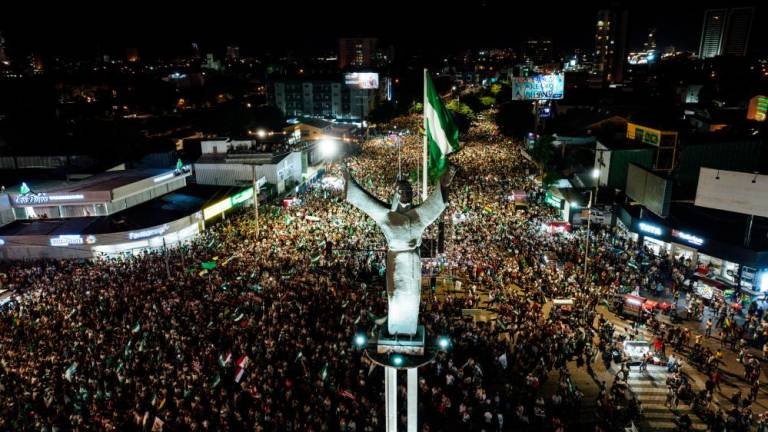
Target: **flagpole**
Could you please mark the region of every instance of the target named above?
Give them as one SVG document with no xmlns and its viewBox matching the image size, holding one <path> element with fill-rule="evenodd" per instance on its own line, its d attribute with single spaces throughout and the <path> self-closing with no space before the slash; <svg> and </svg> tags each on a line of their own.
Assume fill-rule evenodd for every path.
<svg viewBox="0 0 768 432">
<path fill-rule="evenodd" d="M 427 103 L 427 86 L 428 72 L 426 68 L 424 68 L 424 78 L 423 107 L 423 124 L 424 130 L 422 159 L 423 157 L 422 184 L 422 202 L 426 201 L 428 194 L 428 150 L 427 127 L 427 120 L 425 115 Z"/>
</svg>

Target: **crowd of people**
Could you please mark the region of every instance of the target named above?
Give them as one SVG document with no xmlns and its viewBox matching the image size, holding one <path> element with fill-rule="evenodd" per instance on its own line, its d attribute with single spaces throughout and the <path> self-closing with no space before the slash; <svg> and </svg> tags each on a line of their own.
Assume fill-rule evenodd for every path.
<svg viewBox="0 0 768 432">
<path fill-rule="evenodd" d="M 347 165 L 360 184 L 387 202 L 398 175 L 418 183 L 421 137 L 407 134 L 365 140 L 361 153 L 331 167 L 325 178 L 308 188 L 288 207 L 270 205 L 261 212 L 258 235 L 250 212 L 228 217 L 180 248 L 88 261 L 44 261 L 3 264 L 4 286 L 14 291 L 14 301 L 0 313 L 0 430 L 37 431 L 378 431 L 384 427 L 382 372 L 352 342 L 356 333 L 375 331 L 386 311 L 384 239 L 373 222 L 345 202 L 339 183 L 341 164 Z M 556 210 L 540 203 L 541 189 L 533 178 L 537 167 L 524 156 L 519 146 L 503 138 L 488 121 L 475 125 L 464 138 L 464 148 L 450 158 L 457 170 L 443 217 L 424 234 L 435 240 L 444 229 L 445 247 L 424 259 L 424 274 L 439 275 L 451 288 L 462 282 L 463 290 L 423 290 L 420 319 L 430 335 L 449 334 L 452 346 L 420 371 L 419 408 L 423 431 L 563 430 L 580 420 L 584 393 L 572 381 L 569 361 L 590 371 L 597 355 L 610 349 L 595 310 L 602 300 L 624 288 L 663 282 L 676 267 L 673 260 L 654 256 L 612 230 L 600 229 L 592 237 L 589 277 L 580 271 L 584 253 L 582 234 L 551 234 L 541 226 L 557 218 Z M 617 430 L 637 412 L 616 388 L 603 385 L 594 422 L 599 430 Z M 573 298 L 572 314 L 545 314 L 544 304 L 551 298 Z M 479 307 L 494 313 L 495 321 L 471 320 L 461 310 Z M 541 387 L 557 373 L 555 390 L 546 395 Z M 522 211 L 517 191 L 524 191 L 529 200 Z"/>
</svg>

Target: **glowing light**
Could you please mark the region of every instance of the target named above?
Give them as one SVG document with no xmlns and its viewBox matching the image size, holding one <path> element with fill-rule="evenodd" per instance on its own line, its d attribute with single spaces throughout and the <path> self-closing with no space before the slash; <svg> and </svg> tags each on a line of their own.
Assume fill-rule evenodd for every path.
<svg viewBox="0 0 768 432">
<path fill-rule="evenodd" d="M 365 335 L 363 334 L 357 334 L 354 339 L 354 341 L 355 345 L 359 348 L 363 348 L 367 343 L 367 339 Z"/>
<path fill-rule="evenodd" d="M 440 349 L 445 350 L 450 346 L 450 342 L 449 338 L 445 336 L 441 336 L 438 340 L 438 345 Z"/>
<path fill-rule="evenodd" d="M 339 145 L 337 141 L 328 139 L 324 139 L 319 142 L 318 146 L 321 157 L 325 159 L 331 159 L 337 155 L 339 149 Z"/>
<path fill-rule="evenodd" d="M 600 177 L 600 171 L 598 168 L 594 168 L 592 171 L 592 178 L 596 179 Z"/>
<path fill-rule="evenodd" d="M 393 365 L 398 367 L 402 365 L 404 361 L 403 357 L 400 355 L 393 355 L 391 359 Z"/>
</svg>

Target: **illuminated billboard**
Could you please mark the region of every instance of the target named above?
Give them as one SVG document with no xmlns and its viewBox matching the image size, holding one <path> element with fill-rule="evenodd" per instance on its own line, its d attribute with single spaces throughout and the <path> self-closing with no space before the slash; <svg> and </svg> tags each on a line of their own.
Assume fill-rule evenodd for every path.
<svg viewBox="0 0 768 432">
<path fill-rule="evenodd" d="M 355 72 L 351 73 L 345 73 L 345 84 L 354 87 L 361 89 L 379 89 L 379 74 L 374 72 Z"/>
<path fill-rule="evenodd" d="M 750 99 L 748 110 L 747 119 L 762 122 L 766 120 L 766 114 L 768 111 L 768 97 L 759 95 Z"/>
<path fill-rule="evenodd" d="M 563 99 L 564 91 L 564 74 L 541 74 L 528 77 L 512 77 L 512 100 L 531 100 L 554 99 Z"/>
</svg>

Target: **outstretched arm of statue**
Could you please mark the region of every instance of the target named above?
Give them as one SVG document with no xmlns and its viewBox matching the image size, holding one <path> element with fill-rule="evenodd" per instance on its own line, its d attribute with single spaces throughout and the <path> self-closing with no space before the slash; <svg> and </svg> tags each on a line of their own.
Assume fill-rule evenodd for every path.
<svg viewBox="0 0 768 432">
<path fill-rule="evenodd" d="M 446 207 L 444 196 L 443 188 L 441 183 L 441 187 L 436 188 L 426 200 L 412 211 L 418 216 L 419 223 L 424 229 L 430 225 L 439 217 Z"/>
<path fill-rule="evenodd" d="M 354 180 L 346 167 L 344 167 L 343 172 L 345 183 L 345 197 L 346 201 L 361 210 L 374 220 L 378 224 L 385 222 L 389 210 L 388 206 L 365 190 Z"/>
</svg>

